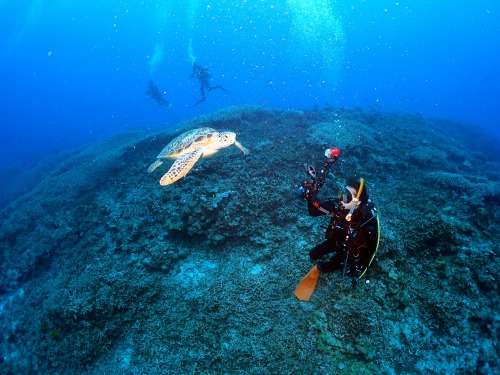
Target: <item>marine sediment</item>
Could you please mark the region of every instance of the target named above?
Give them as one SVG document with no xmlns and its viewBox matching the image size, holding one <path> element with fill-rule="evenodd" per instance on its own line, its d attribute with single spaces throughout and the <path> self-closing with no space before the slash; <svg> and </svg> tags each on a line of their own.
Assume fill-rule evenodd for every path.
<svg viewBox="0 0 500 375">
<path fill-rule="evenodd" d="M 114 374 L 135 373 L 328 374 L 494 373 L 500 371 L 499 353 L 500 159 L 500 144 L 467 126 L 417 115 L 332 107 L 322 110 L 284 111 L 244 105 L 188 121 L 162 133 L 131 132 L 64 154 L 54 155 L 33 165 L 27 189 L 0 212 L 0 373 L 63 373 Z M 319 195 L 322 200 L 335 195 L 348 176 L 363 176 L 381 215 L 381 243 L 376 260 L 355 289 L 342 273 L 321 274 L 314 296 L 306 303 L 297 301 L 292 292 L 311 266 L 307 251 L 323 239 L 325 219 L 308 217 L 306 203 L 296 196 L 297 187 L 304 178 L 303 163 L 321 164 L 326 147 L 339 147 L 342 154 Z M 205 126 L 234 132 L 251 153 L 245 157 L 234 146 L 208 159 L 201 159 L 186 177 L 165 188 L 158 184 L 159 175 L 145 173 L 152 160 L 170 140 L 188 129 Z"/>
</svg>

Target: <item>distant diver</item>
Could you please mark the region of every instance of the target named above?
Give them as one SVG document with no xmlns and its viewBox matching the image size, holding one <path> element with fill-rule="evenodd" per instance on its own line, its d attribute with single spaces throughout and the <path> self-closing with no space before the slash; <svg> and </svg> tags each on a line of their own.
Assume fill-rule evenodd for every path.
<svg viewBox="0 0 500 375">
<path fill-rule="evenodd" d="M 220 89 L 225 92 L 229 92 L 220 85 L 210 86 L 209 81 L 211 75 L 208 71 L 208 67 L 198 65 L 197 63 L 193 63 L 193 72 L 189 78 L 197 78 L 200 83 L 200 88 L 201 98 L 194 104 L 195 106 L 200 103 L 205 101 L 205 88 L 209 91 L 216 89 Z"/>
<path fill-rule="evenodd" d="M 171 107 L 172 105 L 169 101 L 165 100 L 162 96 L 162 94 L 156 85 L 151 81 L 149 81 L 148 86 L 146 91 L 146 95 L 149 96 L 155 100 L 158 105 L 166 107 Z"/>
</svg>

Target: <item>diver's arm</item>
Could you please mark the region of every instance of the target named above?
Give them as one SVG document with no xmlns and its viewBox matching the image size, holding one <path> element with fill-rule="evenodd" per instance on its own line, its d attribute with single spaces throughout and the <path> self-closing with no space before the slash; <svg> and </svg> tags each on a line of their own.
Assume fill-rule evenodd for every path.
<svg viewBox="0 0 500 375">
<path fill-rule="evenodd" d="M 312 165 L 306 164 L 304 165 L 306 170 L 307 175 L 311 177 L 311 181 L 303 181 L 298 190 L 299 196 L 308 202 L 308 211 L 311 216 L 317 216 L 326 215 L 336 211 L 340 210 L 340 200 L 329 200 L 322 203 L 318 203 L 317 196 L 319 191 L 322 187 L 325 181 L 331 167 L 337 162 L 341 152 L 336 148 L 329 148 L 325 150 L 325 155 L 327 159 L 323 165 L 323 167 L 318 173 Z"/>
<path fill-rule="evenodd" d="M 337 212 L 340 208 L 340 200 L 328 200 L 324 202 L 308 201 L 308 209 L 309 215 L 314 217 L 319 216 L 327 215 L 328 214 Z"/>
</svg>

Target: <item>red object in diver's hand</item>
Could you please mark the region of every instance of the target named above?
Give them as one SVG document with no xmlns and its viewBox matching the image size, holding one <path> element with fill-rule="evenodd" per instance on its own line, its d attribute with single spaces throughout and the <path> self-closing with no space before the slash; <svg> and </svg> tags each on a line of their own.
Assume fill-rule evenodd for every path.
<svg viewBox="0 0 500 375">
<path fill-rule="evenodd" d="M 338 158 L 340 155 L 340 150 L 337 148 L 329 148 L 325 150 L 325 156 L 330 159 L 334 158 Z"/>
</svg>

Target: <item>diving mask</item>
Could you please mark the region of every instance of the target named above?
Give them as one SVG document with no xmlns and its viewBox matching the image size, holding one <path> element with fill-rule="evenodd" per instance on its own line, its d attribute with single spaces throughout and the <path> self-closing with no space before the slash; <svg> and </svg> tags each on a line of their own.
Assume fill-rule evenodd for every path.
<svg viewBox="0 0 500 375">
<path fill-rule="evenodd" d="M 338 195 L 339 199 L 344 203 L 347 204 L 351 202 L 353 198 L 353 196 L 350 190 L 346 187 L 343 193 L 339 190 Z"/>
</svg>

